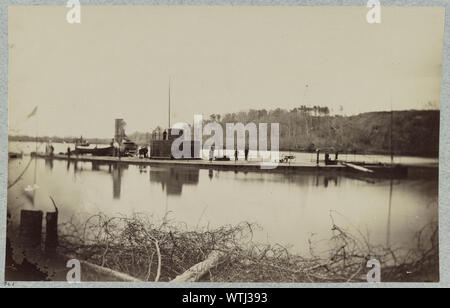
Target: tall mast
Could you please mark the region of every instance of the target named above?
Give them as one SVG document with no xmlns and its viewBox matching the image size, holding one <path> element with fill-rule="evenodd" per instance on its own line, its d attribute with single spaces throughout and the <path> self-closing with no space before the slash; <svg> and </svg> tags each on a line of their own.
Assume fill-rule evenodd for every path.
<svg viewBox="0 0 450 308">
<path fill-rule="evenodd" d="M 390 100 L 391 106 L 390 123 L 390 140 L 391 162 L 391 166 L 393 165 L 394 161 L 394 157 L 393 140 L 393 110 L 392 93 L 392 88 L 391 91 L 391 96 Z"/>
<path fill-rule="evenodd" d="M 168 121 L 169 127 L 168 127 L 170 130 L 171 126 L 171 79 L 169 76 L 169 85 L 168 102 Z"/>
<path fill-rule="evenodd" d="M 33 196 L 33 208 L 36 204 L 36 198 L 37 172 L 37 163 L 38 145 L 38 132 L 39 126 L 38 121 L 38 117 L 36 114 L 36 128 L 35 147 L 35 154 L 34 161 L 35 159 L 34 166 L 34 177 Z"/>
</svg>

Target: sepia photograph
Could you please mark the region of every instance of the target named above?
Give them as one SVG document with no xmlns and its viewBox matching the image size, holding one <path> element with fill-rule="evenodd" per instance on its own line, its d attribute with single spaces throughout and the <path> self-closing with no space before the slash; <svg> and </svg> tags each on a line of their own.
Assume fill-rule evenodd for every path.
<svg viewBox="0 0 450 308">
<path fill-rule="evenodd" d="M 8 6 L 8 140 L 6 230 L 4 274 L 6 282 L 53 282 L 194 283 L 364 283 L 396 282 L 437 283 L 441 281 L 439 243 L 439 152 L 445 16 L 445 7 L 341 6 L 92 6 L 70 0 L 65 6 Z M 189 294 L 182 302 L 209 301 Z M 268 300 L 262 295 L 251 300 L 262 303 Z"/>
</svg>

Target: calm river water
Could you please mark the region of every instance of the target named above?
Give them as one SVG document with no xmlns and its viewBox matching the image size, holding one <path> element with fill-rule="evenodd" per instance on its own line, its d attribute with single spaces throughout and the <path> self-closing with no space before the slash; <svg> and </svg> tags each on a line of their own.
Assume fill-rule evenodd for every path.
<svg viewBox="0 0 450 308">
<path fill-rule="evenodd" d="M 95 164 L 87 162 L 69 163 L 64 161 L 39 159 L 32 162 L 20 181 L 8 190 L 8 209 L 17 223 L 21 209 L 32 209 L 33 205 L 29 189 L 36 180 L 38 186 L 35 198 L 35 208 L 45 211 L 53 211 L 49 196 L 53 196 L 60 208 L 60 223 L 78 215 L 91 215 L 101 212 L 110 216 L 145 213 L 161 219 L 167 211 L 171 220 L 186 223 L 189 228 L 212 228 L 229 224 L 234 225 L 244 221 L 257 223 L 262 229 L 255 233 L 255 240 L 264 243 L 279 243 L 303 254 L 308 253 L 308 240 L 312 235 L 317 239 L 328 239 L 331 235 L 331 212 L 339 226 L 351 229 L 356 228 L 369 235 L 373 244 L 384 244 L 388 242 L 397 247 L 408 247 L 412 245 L 415 233 L 428 223 L 438 218 L 438 179 L 434 177 L 417 177 L 393 181 L 392 191 L 390 179 L 367 180 L 363 178 L 311 173 L 287 174 L 201 170 L 193 168 L 167 167 L 146 167 L 111 164 Z M 30 160 L 30 156 L 9 160 L 9 183 L 13 182 L 22 172 Z"/>
</svg>

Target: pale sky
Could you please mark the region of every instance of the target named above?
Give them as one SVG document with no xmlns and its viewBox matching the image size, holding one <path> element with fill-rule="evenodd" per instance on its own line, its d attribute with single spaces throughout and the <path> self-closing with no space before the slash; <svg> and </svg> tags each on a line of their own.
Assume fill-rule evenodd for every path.
<svg viewBox="0 0 450 308">
<path fill-rule="evenodd" d="M 431 100 L 438 109 L 440 102 L 443 36 L 445 12 L 443 8 L 382 8 L 382 24 L 368 24 L 366 20 L 367 8 L 335 7 L 139 7 L 127 6 L 93 7 L 81 6 L 81 24 L 70 24 L 66 22 L 67 7 L 9 7 L 9 133 L 34 135 L 37 123 L 39 135 L 112 137 L 114 132 L 114 118 L 124 118 L 128 124 L 127 132 L 150 131 L 158 125 L 167 127 L 168 84 L 171 77 L 172 124 L 180 121 L 192 123 L 194 114 L 221 114 L 251 109 L 290 109 L 304 105 L 326 106 L 337 111 L 342 105 L 346 114 L 385 110 L 394 110 L 427 109 Z M 27 115 L 38 105 L 37 116 L 27 120 Z"/>
</svg>

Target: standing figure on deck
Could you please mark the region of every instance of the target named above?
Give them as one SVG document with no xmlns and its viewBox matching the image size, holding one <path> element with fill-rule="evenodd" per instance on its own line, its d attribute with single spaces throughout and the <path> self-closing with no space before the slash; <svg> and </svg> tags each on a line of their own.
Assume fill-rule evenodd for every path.
<svg viewBox="0 0 450 308">
<path fill-rule="evenodd" d="M 164 130 L 163 135 L 163 140 L 167 140 L 167 132 L 168 131 Z"/>
<path fill-rule="evenodd" d="M 209 154 L 209 161 L 213 161 L 214 157 L 214 148 L 213 145 L 210 149 Z"/>
<path fill-rule="evenodd" d="M 71 155 L 71 150 L 69 146 L 67 149 L 67 154 L 69 160 Z"/>
<path fill-rule="evenodd" d="M 148 149 L 145 145 L 144 147 L 141 147 L 138 151 L 138 157 L 140 158 L 144 158 L 144 159 L 148 157 Z"/>
<path fill-rule="evenodd" d="M 235 151 L 235 161 L 238 161 L 238 155 L 239 153 L 237 149 Z"/>
</svg>

